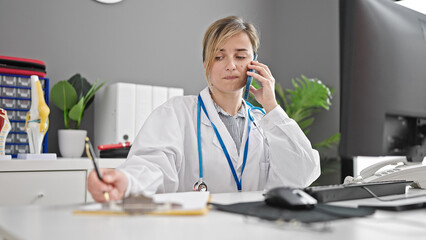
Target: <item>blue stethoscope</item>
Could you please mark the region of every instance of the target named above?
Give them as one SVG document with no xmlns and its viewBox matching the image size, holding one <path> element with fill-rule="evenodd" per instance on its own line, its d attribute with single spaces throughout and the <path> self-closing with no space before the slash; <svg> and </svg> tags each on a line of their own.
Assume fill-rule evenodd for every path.
<svg viewBox="0 0 426 240">
<path fill-rule="evenodd" d="M 248 123 L 248 131 L 247 138 L 244 149 L 243 161 L 241 173 L 241 177 L 239 179 L 238 177 L 226 147 L 215 125 L 211 120 L 208 114 L 203 101 L 200 95 L 198 95 L 197 112 L 197 137 L 198 145 L 199 167 L 199 180 L 194 184 L 193 189 L 195 191 L 207 191 L 207 184 L 203 180 L 202 152 L 201 141 L 200 121 L 201 113 L 201 108 L 209 120 L 212 126 L 221 146 L 227 160 L 237 186 L 238 191 L 241 191 L 242 187 L 242 177 L 246 162 L 247 158 L 249 139 L 251 127 L 251 123 L 254 122 L 254 118 L 251 116 L 250 111 L 255 110 L 259 110 L 265 114 L 264 110 L 258 107 L 255 107 L 246 101 L 246 104 L 249 106 L 248 111 L 249 122 Z"/>
</svg>

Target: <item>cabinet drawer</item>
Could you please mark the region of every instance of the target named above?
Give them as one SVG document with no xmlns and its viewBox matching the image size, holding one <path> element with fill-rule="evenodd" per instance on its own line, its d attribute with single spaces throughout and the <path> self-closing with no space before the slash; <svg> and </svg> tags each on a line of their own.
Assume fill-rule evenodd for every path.
<svg viewBox="0 0 426 240">
<path fill-rule="evenodd" d="M 45 171 L 23 172 L 0 172 L 0 190 L 1 194 L 0 199 L 0 205 L 21 205 L 26 204 L 49 205 L 83 203 L 85 202 L 86 194 L 86 180 L 87 172 L 83 170 L 79 171 Z"/>
</svg>

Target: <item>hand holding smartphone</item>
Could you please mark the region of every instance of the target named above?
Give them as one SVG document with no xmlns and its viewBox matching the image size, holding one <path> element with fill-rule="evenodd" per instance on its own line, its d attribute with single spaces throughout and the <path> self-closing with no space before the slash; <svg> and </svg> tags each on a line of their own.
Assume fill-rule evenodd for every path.
<svg viewBox="0 0 426 240">
<path fill-rule="evenodd" d="M 249 95 L 249 91 L 253 78 L 252 76 L 248 76 L 247 79 L 245 88 L 243 96 L 244 99 L 247 100 Z M 254 55 L 253 61 L 256 61 L 258 56 L 255 52 Z M 255 72 L 255 70 L 253 69 L 248 70 L 251 72 Z"/>
</svg>

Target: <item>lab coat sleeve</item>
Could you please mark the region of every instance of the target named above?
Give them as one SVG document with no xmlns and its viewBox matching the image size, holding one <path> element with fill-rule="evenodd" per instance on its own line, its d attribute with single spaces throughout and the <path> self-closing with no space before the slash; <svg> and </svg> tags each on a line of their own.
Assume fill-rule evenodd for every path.
<svg viewBox="0 0 426 240">
<path fill-rule="evenodd" d="M 279 186 L 283 186 L 296 187 L 300 188 L 309 186 L 320 174 L 320 161 L 318 152 L 312 148 L 311 143 L 295 121 L 289 117 L 281 107 L 277 106 L 260 120 L 260 126 L 264 131 L 269 151 L 268 158 L 270 164 L 269 169 L 268 176 L 265 188 L 268 189 Z"/>
<path fill-rule="evenodd" d="M 182 124 L 176 116 L 176 112 L 170 104 L 161 106 L 152 112 L 152 113 L 146 121 L 137 136 L 128 155 L 127 159 L 118 169 L 122 171 L 128 179 L 129 183 L 126 192 L 126 197 L 130 194 L 140 194 L 151 195 L 155 193 L 172 192 L 176 192 L 178 188 L 179 182 L 178 173 L 182 164 L 183 154 L 183 141 Z"/>
</svg>

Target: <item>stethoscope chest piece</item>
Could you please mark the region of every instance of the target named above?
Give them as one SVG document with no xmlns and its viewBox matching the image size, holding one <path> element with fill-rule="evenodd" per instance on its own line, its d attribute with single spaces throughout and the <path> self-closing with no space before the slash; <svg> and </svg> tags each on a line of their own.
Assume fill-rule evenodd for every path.
<svg viewBox="0 0 426 240">
<path fill-rule="evenodd" d="M 194 184 L 193 189 L 193 191 L 198 191 L 203 192 L 207 191 L 207 186 L 205 182 L 204 183 L 202 179 L 200 179 Z"/>
</svg>

